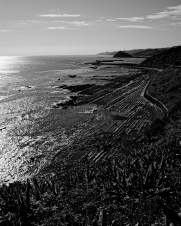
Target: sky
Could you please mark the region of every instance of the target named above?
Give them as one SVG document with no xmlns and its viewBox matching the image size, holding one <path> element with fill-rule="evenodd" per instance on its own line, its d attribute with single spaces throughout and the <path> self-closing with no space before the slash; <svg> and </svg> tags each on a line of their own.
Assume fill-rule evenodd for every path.
<svg viewBox="0 0 181 226">
<path fill-rule="evenodd" d="M 83 55 L 96 54 L 100 52 L 149 48 L 168 47 L 181 45 L 181 0 L 88 0 L 0 0 L 0 56 L 52 55 Z"/>
</svg>

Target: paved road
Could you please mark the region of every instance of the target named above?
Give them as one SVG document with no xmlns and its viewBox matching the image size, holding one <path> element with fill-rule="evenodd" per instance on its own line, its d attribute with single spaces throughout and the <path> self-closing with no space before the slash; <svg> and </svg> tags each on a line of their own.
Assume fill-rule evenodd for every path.
<svg viewBox="0 0 181 226">
<path fill-rule="evenodd" d="M 155 116 L 159 119 L 163 120 L 164 118 L 168 116 L 169 112 L 167 108 L 163 103 L 159 101 L 155 98 L 150 95 L 149 96 L 148 89 L 148 88 L 152 80 L 153 79 L 150 79 L 147 84 L 143 90 L 141 94 L 141 97 L 146 99 L 149 103 L 150 102 L 152 107 L 154 107 L 155 111 Z"/>
</svg>

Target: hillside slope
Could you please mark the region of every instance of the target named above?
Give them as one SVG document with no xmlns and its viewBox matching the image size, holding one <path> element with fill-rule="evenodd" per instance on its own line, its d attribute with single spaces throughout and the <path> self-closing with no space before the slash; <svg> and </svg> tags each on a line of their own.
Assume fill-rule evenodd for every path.
<svg viewBox="0 0 181 226">
<path fill-rule="evenodd" d="M 154 49 L 147 49 L 139 51 L 140 52 L 132 53 L 133 58 L 134 57 L 150 57 L 163 52 L 169 49 L 170 48 L 162 48 L 156 49 L 158 48 Z"/>
<path fill-rule="evenodd" d="M 132 55 L 138 52 L 144 51 L 146 49 L 134 49 L 132 50 L 126 50 L 124 51 L 123 49 L 123 51 Z"/>
<path fill-rule="evenodd" d="M 146 49 L 135 49 L 131 50 L 124 50 L 122 51 L 131 55 L 134 53 L 141 52 L 139 51 L 143 51 Z M 107 52 L 102 52 L 95 55 L 114 55 L 119 51 L 110 51 L 112 52 L 105 51 Z"/>
<path fill-rule="evenodd" d="M 153 56 L 145 60 L 140 64 L 141 66 L 156 67 L 163 68 L 170 65 L 174 65 L 181 66 L 181 46 L 175 46 L 177 47 L 173 47 L 163 52 Z"/>
<path fill-rule="evenodd" d="M 157 48 L 153 49 L 149 48 L 150 49 L 137 49 L 127 50 L 123 50 L 123 52 L 127 53 L 133 56 L 134 57 L 150 57 L 154 55 L 158 54 L 164 51 L 170 49 L 168 48 Z M 114 55 L 119 51 L 114 51 L 108 52 L 109 51 L 105 52 L 102 52 L 95 55 Z"/>
<path fill-rule="evenodd" d="M 169 68 L 164 70 L 158 74 L 156 74 L 151 83 L 148 89 L 148 93 L 152 96 L 156 98 L 160 101 L 164 103 L 169 110 L 170 111 L 174 111 L 179 108 L 180 108 L 181 104 L 181 69 L 180 69 Z"/>
</svg>

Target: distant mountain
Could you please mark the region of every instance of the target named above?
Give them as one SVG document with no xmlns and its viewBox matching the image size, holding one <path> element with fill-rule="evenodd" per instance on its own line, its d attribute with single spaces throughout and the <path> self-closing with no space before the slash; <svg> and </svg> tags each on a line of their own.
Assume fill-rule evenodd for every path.
<svg viewBox="0 0 181 226">
<path fill-rule="evenodd" d="M 134 53 L 136 53 L 144 50 L 146 49 L 135 49 L 133 50 L 123 50 L 123 52 L 128 53 L 131 55 Z M 97 55 L 114 55 L 119 51 L 114 51 L 110 52 L 104 52 L 96 54 Z"/>
<path fill-rule="evenodd" d="M 136 52 L 133 52 L 131 53 L 133 57 L 150 57 L 163 52 L 169 49 L 170 48 L 157 48 L 155 49 L 144 49 L 140 51 Z"/>
<path fill-rule="evenodd" d="M 132 54 L 146 50 L 144 49 L 134 49 L 132 50 L 123 50 L 123 51 L 132 55 Z"/>
<path fill-rule="evenodd" d="M 118 52 L 112 57 L 117 58 L 133 58 L 131 57 L 133 56 L 128 53 L 121 51 Z"/>
<path fill-rule="evenodd" d="M 134 57 L 150 57 L 157 54 L 161 53 L 171 48 L 168 47 L 166 48 L 156 48 L 150 49 L 152 48 L 144 49 L 137 49 L 127 50 L 123 50 L 123 52 L 127 53 L 133 56 Z M 119 51 L 115 51 L 111 52 L 105 52 L 99 53 L 96 55 L 114 55 Z"/>
<path fill-rule="evenodd" d="M 114 55 L 118 52 L 116 51 L 112 51 L 114 52 L 104 52 L 96 54 L 97 55 Z"/>
<path fill-rule="evenodd" d="M 144 66 L 157 67 L 161 67 L 161 68 L 168 65 L 176 65 L 181 66 L 181 46 L 177 46 L 169 49 L 151 57 L 143 61 L 140 65 Z"/>
</svg>

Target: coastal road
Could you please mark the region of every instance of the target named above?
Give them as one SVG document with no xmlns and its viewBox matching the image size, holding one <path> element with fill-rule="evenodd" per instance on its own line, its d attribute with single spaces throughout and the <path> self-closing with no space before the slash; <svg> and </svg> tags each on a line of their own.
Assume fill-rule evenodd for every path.
<svg viewBox="0 0 181 226">
<path fill-rule="evenodd" d="M 70 167 L 77 161 L 85 157 L 92 161 L 97 162 L 110 156 L 114 154 L 116 143 L 116 139 L 124 134 L 130 136 L 134 136 L 134 134 L 138 134 L 142 131 L 152 123 L 152 118 L 155 116 L 160 119 L 164 119 L 168 115 L 168 111 L 166 107 L 160 102 L 148 94 L 148 88 L 151 82 L 148 76 L 143 75 L 129 82 L 123 86 L 120 86 L 116 83 L 110 87 L 104 88 L 97 90 L 94 94 L 87 97 L 83 103 L 87 103 L 86 104 L 94 107 L 93 108 L 97 109 L 91 113 L 93 114 L 91 121 L 87 125 L 87 130 L 83 132 L 84 141 L 81 141 L 81 146 L 85 147 L 81 150 L 74 151 L 67 156 L 68 167 Z M 96 133 L 98 137 L 101 137 L 101 133 L 105 133 L 112 134 L 114 138 L 113 137 L 111 141 L 108 145 L 109 148 L 107 150 L 103 150 L 100 148 L 96 148 L 100 144 L 93 144 L 91 139 Z"/>
</svg>

